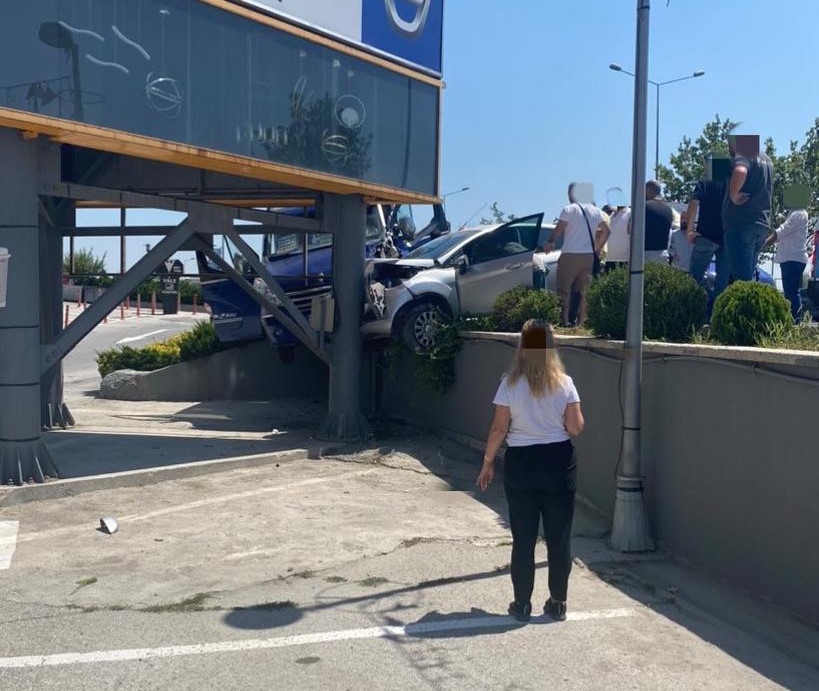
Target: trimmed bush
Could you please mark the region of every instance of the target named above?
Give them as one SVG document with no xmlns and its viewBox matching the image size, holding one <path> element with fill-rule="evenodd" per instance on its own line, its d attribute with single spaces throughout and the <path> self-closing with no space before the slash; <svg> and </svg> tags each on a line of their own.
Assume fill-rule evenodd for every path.
<svg viewBox="0 0 819 691">
<path fill-rule="evenodd" d="M 496 300 L 489 321 L 494 330 L 502 332 L 519 332 L 525 322 L 530 319 L 541 319 L 555 325 L 559 321 L 560 313 L 560 301 L 556 294 L 546 291 L 533 289 L 526 286 L 519 286 L 513 289 L 500 294 Z"/>
<path fill-rule="evenodd" d="M 96 360 L 101 378 L 117 370 L 130 369 L 140 371 L 151 371 L 184 361 L 195 360 L 223 349 L 216 336 L 215 330 L 210 322 L 198 322 L 190 331 L 184 332 L 164 341 L 150 344 L 142 348 L 137 349 L 127 346 L 114 348 L 98 353 Z"/>
<path fill-rule="evenodd" d="M 645 266 L 644 301 L 644 338 L 674 342 L 689 342 L 694 334 L 704 323 L 707 305 L 707 292 L 687 274 L 666 264 L 650 263 Z M 628 269 L 623 267 L 597 278 L 587 292 L 588 324 L 597 336 L 618 339 L 625 339 L 628 296 Z"/>
<path fill-rule="evenodd" d="M 793 325 L 789 302 L 772 286 L 757 282 L 738 281 L 728 287 L 715 301 L 711 322 L 711 334 L 724 345 L 751 346 L 757 345 L 774 329 L 781 328 L 792 329 Z"/>
<path fill-rule="evenodd" d="M 192 304 L 195 295 L 198 304 L 201 305 L 203 301 L 201 284 L 199 282 L 186 279 L 181 279 L 179 285 L 180 300 L 183 304 Z"/>
<path fill-rule="evenodd" d="M 197 359 L 221 350 L 221 345 L 217 337 L 215 329 L 210 321 L 200 321 L 191 330 L 178 335 L 175 338 L 181 361 L 187 361 Z"/>
</svg>

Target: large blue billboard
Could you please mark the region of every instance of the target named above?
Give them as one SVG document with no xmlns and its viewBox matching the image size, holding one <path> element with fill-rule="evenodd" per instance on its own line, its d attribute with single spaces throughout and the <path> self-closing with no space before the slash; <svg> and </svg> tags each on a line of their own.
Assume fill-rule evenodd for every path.
<svg viewBox="0 0 819 691">
<path fill-rule="evenodd" d="M 416 65 L 436 74 L 440 74 L 442 69 L 443 0 L 233 0 L 243 4 L 255 7 L 318 30 L 362 45 L 399 60 Z"/>
</svg>

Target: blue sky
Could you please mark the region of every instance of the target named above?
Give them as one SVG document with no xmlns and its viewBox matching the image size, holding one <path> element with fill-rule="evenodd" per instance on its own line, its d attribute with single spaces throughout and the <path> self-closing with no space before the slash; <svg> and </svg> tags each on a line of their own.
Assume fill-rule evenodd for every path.
<svg viewBox="0 0 819 691">
<path fill-rule="evenodd" d="M 542 211 L 553 218 L 565 202 L 566 185 L 573 180 L 593 182 L 600 204 L 608 187 L 629 188 L 632 138 L 633 79 L 607 69 L 613 61 L 633 72 L 637 0 L 446 0 L 444 60 L 445 90 L 442 151 L 442 193 L 468 186 L 471 190 L 448 198 L 447 212 L 455 228 L 485 204 L 497 201 L 502 209 L 519 214 Z M 696 136 L 715 114 L 743 122 L 747 131 L 773 138 L 779 150 L 787 148 L 790 139 L 801 139 L 819 112 L 819 89 L 815 88 L 819 66 L 815 29 L 819 22 L 819 4 L 812 0 L 670 0 L 654 0 L 651 11 L 650 78 L 660 82 L 705 69 L 705 76 L 661 89 L 660 159 L 666 161 L 684 135 Z M 648 170 L 654 169 L 654 89 L 649 102 Z M 110 270 L 118 267 L 118 241 L 96 241 L 97 250 L 107 251 Z M 130 260 L 140 257 L 145 238 L 129 240 Z M 161 221 L 155 212 L 133 212 L 134 222 Z"/>
</svg>

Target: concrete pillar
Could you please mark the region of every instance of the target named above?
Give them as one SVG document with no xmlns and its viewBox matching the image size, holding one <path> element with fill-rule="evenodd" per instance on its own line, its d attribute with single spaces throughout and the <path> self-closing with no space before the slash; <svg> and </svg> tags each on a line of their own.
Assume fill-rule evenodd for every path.
<svg viewBox="0 0 819 691">
<path fill-rule="evenodd" d="M 337 319 L 332 339 L 328 414 L 318 435 L 323 440 L 352 442 L 366 439 L 369 431 L 366 419 L 361 410 L 362 354 L 361 320 L 365 298 L 364 274 L 365 260 L 366 207 L 362 197 L 353 195 L 325 195 L 324 221 L 335 230 L 333 249 L 333 280 Z"/>
<path fill-rule="evenodd" d="M 18 131 L 2 128 L 0 134 L 0 245 L 10 251 L 6 308 L 0 310 L 0 482 L 21 484 L 31 480 L 42 482 L 48 477 L 57 477 L 58 473 L 41 439 L 41 369 L 39 281 L 40 250 L 37 195 L 38 189 L 38 146 L 36 141 L 23 139 Z"/>
</svg>

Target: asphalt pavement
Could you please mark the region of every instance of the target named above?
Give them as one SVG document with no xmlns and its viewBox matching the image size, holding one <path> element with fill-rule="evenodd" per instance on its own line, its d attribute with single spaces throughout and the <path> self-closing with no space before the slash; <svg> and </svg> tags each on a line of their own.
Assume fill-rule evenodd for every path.
<svg viewBox="0 0 819 691">
<path fill-rule="evenodd" d="M 567 622 L 549 623 L 539 611 L 546 596 L 546 549 L 539 543 L 534 619 L 525 626 L 504 615 L 511 596 L 509 568 L 511 542 L 502 488 L 497 481 L 485 495 L 473 489 L 480 455 L 431 432 L 392 422 L 377 423 L 372 443 L 342 447 L 322 446 L 309 437 L 322 402 L 303 400 L 194 404 L 126 403 L 96 399 L 88 388 L 88 362 L 95 349 L 124 338 L 152 339 L 151 331 L 191 324 L 168 317 L 152 322 L 101 325 L 68 367 L 68 396 L 79 425 L 73 430 L 50 432 L 46 441 L 60 464 L 74 468 L 73 480 L 0 494 L 0 687 L 1 691 L 106 689 L 179 691 L 191 689 L 293 690 L 428 689 L 613 689 L 816 690 L 819 686 L 819 631 L 790 614 L 677 563 L 666 553 L 623 555 L 606 547 L 607 520 L 580 503 L 574 526 L 574 559 Z M 119 522 L 114 535 L 100 530 L 100 519 L 110 515 Z"/>
</svg>

